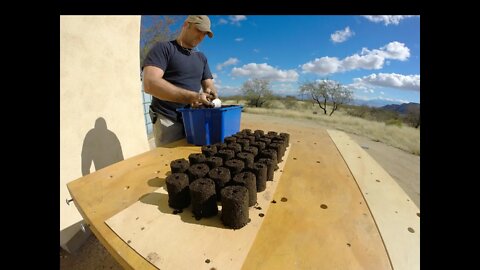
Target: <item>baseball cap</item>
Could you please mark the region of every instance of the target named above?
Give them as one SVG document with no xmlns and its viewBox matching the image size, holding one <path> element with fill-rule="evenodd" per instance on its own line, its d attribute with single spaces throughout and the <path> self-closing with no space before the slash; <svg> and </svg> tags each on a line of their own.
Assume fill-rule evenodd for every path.
<svg viewBox="0 0 480 270">
<path fill-rule="evenodd" d="M 189 15 L 186 20 L 188 22 L 195 24 L 198 30 L 206 32 L 211 39 L 213 37 L 213 33 L 210 28 L 211 24 L 210 19 L 205 15 Z"/>
</svg>

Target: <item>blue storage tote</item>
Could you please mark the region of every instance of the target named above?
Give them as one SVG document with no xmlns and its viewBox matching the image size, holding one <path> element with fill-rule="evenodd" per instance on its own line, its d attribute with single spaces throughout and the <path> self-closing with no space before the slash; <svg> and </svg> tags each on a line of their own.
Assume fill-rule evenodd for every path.
<svg viewBox="0 0 480 270">
<path fill-rule="evenodd" d="M 203 109 L 195 108 L 180 108 L 176 110 L 182 113 L 182 115 L 187 141 L 188 143 L 196 145 L 207 145 L 219 142 L 223 142 L 224 138 L 232 135 L 240 131 L 240 125 L 242 106 L 240 105 L 230 105 L 228 106 L 223 106 L 219 108 L 207 108 Z"/>
</svg>

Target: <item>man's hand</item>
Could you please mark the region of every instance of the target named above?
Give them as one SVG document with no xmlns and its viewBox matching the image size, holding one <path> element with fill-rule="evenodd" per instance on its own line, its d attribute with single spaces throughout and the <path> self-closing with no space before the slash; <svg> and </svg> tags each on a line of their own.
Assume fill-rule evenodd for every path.
<svg viewBox="0 0 480 270">
<path fill-rule="evenodd" d="M 211 101 L 219 97 L 218 96 L 218 95 L 215 88 L 206 88 L 204 92 L 207 94 L 207 99 Z"/>
<path fill-rule="evenodd" d="M 209 95 L 208 95 L 202 91 L 200 91 L 197 95 L 195 100 L 191 103 L 191 107 L 195 108 L 197 107 L 201 107 L 199 106 L 204 105 L 208 107 L 213 107 L 213 103 L 212 105 L 210 98 L 209 100 Z"/>
</svg>

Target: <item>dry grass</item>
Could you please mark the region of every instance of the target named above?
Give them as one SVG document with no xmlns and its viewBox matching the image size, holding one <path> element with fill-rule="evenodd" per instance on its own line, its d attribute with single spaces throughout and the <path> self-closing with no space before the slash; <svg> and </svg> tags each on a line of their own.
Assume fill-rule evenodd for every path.
<svg viewBox="0 0 480 270">
<path fill-rule="evenodd" d="M 403 126 L 387 125 L 382 122 L 372 121 L 361 118 L 350 116 L 340 110 L 335 112 L 332 116 L 324 115 L 322 110 L 317 107 L 307 108 L 296 108 L 294 110 L 283 108 L 279 109 L 275 108 L 260 108 L 244 107 L 244 111 L 248 113 L 273 115 L 292 118 L 311 119 L 316 123 L 327 128 L 332 128 L 367 137 L 373 140 L 382 142 L 416 155 L 420 155 L 420 129 L 416 129 L 408 126 Z M 244 102 L 227 101 L 223 104 L 244 104 Z M 314 110 L 317 114 L 313 114 Z"/>
</svg>

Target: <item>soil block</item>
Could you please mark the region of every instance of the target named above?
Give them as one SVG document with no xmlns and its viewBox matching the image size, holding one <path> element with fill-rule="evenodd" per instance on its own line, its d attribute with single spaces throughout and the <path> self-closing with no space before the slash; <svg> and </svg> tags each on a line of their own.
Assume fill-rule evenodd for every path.
<svg viewBox="0 0 480 270">
<path fill-rule="evenodd" d="M 190 189 L 191 200 L 192 206 L 192 210 L 196 218 L 215 216 L 218 212 L 218 209 L 216 201 L 215 184 L 213 180 L 208 178 L 201 178 L 192 182 L 189 187 Z"/>
<path fill-rule="evenodd" d="M 205 163 L 206 157 L 204 154 L 198 153 L 193 153 L 189 155 L 188 158 L 190 162 L 190 165 L 202 163 Z"/>
<path fill-rule="evenodd" d="M 229 149 L 234 150 L 235 154 L 240 152 L 242 151 L 242 147 L 241 144 L 237 143 L 230 143 L 228 144 L 227 145 L 227 149 Z"/>
<path fill-rule="evenodd" d="M 279 135 L 283 137 L 286 143 L 287 148 L 289 144 L 290 134 L 286 133 L 280 133 Z"/>
<path fill-rule="evenodd" d="M 198 164 L 190 165 L 191 166 L 187 170 L 190 182 L 191 183 L 195 180 L 206 176 L 210 170 L 207 164 L 201 163 L 202 164 Z"/>
<path fill-rule="evenodd" d="M 237 138 L 237 140 L 240 139 L 244 138 L 245 134 L 241 132 L 237 132 L 236 134 L 232 135 L 233 136 Z"/>
<path fill-rule="evenodd" d="M 260 158 L 258 161 L 258 163 L 262 163 L 267 165 L 267 181 L 273 181 L 274 173 L 274 171 L 276 164 L 272 159 L 266 158 Z"/>
<path fill-rule="evenodd" d="M 279 139 L 276 139 L 276 138 L 272 140 L 272 143 L 278 143 L 283 145 L 281 146 L 285 149 L 286 149 L 288 145 L 287 145 L 285 140 L 283 138 Z"/>
<path fill-rule="evenodd" d="M 284 148 L 287 148 L 288 146 L 288 145 L 285 140 L 284 137 L 283 137 L 279 135 L 278 136 L 274 136 L 276 137 L 272 139 L 272 142 L 280 143 L 283 144 Z"/>
<path fill-rule="evenodd" d="M 277 153 L 278 152 L 274 149 L 268 148 L 267 146 L 267 149 L 262 150 L 259 154 L 260 158 L 268 158 L 272 159 L 275 163 L 275 165 L 278 164 Z"/>
<path fill-rule="evenodd" d="M 241 152 L 237 154 L 236 153 L 236 158 L 243 161 L 244 162 L 245 168 L 250 168 L 253 166 L 254 160 L 254 155 L 251 153 L 245 152 Z"/>
<path fill-rule="evenodd" d="M 284 145 L 281 143 L 276 142 L 272 142 L 269 146 L 268 149 L 272 149 L 276 151 L 277 155 L 277 161 L 280 162 L 282 161 L 282 158 L 285 151 Z"/>
<path fill-rule="evenodd" d="M 257 156 L 258 154 L 261 150 L 262 150 L 266 148 L 266 146 L 265 142 L 261 141 L 256 141 L 252 143 L 250 143 L 250 147 L 252 147 L 252 146 L 257 148 L 258 149 Z"/>
<path fill-rule="evenodd" d="M 223 162 L 224 165 L 226 161 L 234 158 L 235 156 L 235 151 L 230 149 L 221 149 L 223 150 L 219 150 L 215 156 L 222 158 Z"/>
<path fill-rule="evenodd" d="M 224 167 L 228 168 L 230 170 L 230 174 L 233 176 L 241 172 L 245 167 L 245 165 L 243 161 L 238 159 L 231 159 L 224 162 Z"/>
<path fill-rule="evenodd" d="M 223 161 L 221 157 L 213 156 L 211 157 L 207 157 L 205 163 L 209 166 L 210 170 L 214 168 L 219 167 L 223 165 Z"/>
<path fill-rule="evenodd" d="M 220 150 L 225 149 L 227 148 L 227 144 L 225 143 L 220 142 L 213 144 L 216 146 L 217 150 L 217 152 Z"/>
<path fill-rule="evenodd" d="M 221 189 L 226 186 L 229 181 L 231 180 L 231 176 L 230 171 L 228 168 L 224 167 L 217 167 L 213 169 L 208 173 L 208 177 L 214 181 L 215 183 L 215 187 L 217 196 L 217 200 L 221 200 Z"/>
<path fill-rule="evenodd" d="M 241 228 L 246 225 L 249 221 L 248 193 L 247 187 L 239 186 L 228 186 L 221 190 L 222 197 L 221 202 L 222 206 L 221 217 L 222 223 L 226 226 L 235 229 Z"/>
<path fill-rule="evenodd" d="M 204 145 L 206 146 L 202 146 L 201 149 L 202 152 L 207 158 L 213 156 L 217 153 L 217 150 L 216 146 L 212 145 Z"/>
<path fill-rule="evenodd" d="M 268 167 L 266 164 L 257 162 L 257 163 L 252 164 L 254 165 L 249 169 L 256 177 L 256 184 L 257 192 L 260 192 L 265 190 L 266 189 L 267 171 Z"/>
<path fill-rule="evenodd" d="M 243 129 L 242 132 L 243 133 L 247 135 L 252 135 L 253 134 L 251 129 Z"/>
<path fill-rule="evenodd" d="M 282 138 L 278 133 L 277 135 L 273 135 L 272 138 L 272 142 L 276 140 L 283 140 L 283 136 Z"/>
<path fill-rule="evenodd" d="M 262 137 L 258 139 L 257 138 L 256 142 L 264 142 L 265 146 L 266 149 L 271 142 L 271 139 L 266 137 Z"/>
<path fill-rule="evenodd" d="M 246 187 L 248 190 L 249 198 L 249 202 L 248 206 L 254 206 L 257 201 L 257 197 L 256 176 L 252 172 L 246 171 L 248 172 L 243 172 L 235 175 L 233 178 L 233 185 L 238 185 Z"/>
<path fill-rule="evenodd" d="M 181 159 L 179 159 L 171 161 L 170 164 L 171 172 L 174 173 L 182 173 L 186 172 L 190 165 L 189 161 L 183 158 Z"/>
<path fill-rule="evenodd" d="M 169 198 L 168 199 L 168 205 L 172 208 L 177 209 L 181 209 L 185 208 L 190 204 L 189 181 L 187 174 L 183 173 L 173 173 L 166 178 L 166 185 Z"/>
<path fill-rule="evenodd" d="M 254 135 L 257 135 L 257 133 L 259 137 L 263 136 L 264 135 L 264 131 L 262 130 L 255 130 L 254 133 Z"/>
<path fill-rule="evenodd" d="M 256 141 L 256 137 L 253 135 L 249 135 L 244 137 L 245 139 L 249 139 L 250 143 L 255 142 Z"/>
<path fill-rule="evenodd" d="M 241 145 L 241 149 L 245 149 L 244 148 L 249 146 L 250 140 L 246 138 L 241 138 L 243 139 L 239 139 L 236 141 L 238 142 L 236 143 Z"/>
<path fill-rule="evenodd" d="M 224 138 L 224 143 L 228 144 L 231 143 L 235 143 L 237 139 L 238 138 L 233 136 L 229 136 Z"/>
<path fill-rule="evenodd" d="M 254 158 L 258 155 L 258 148 L 254 146 L 247 146 L 249 147 L 245 147 L 243 150 L 243 152 L 245 152 L 253 154 Z"/>
</svg>

